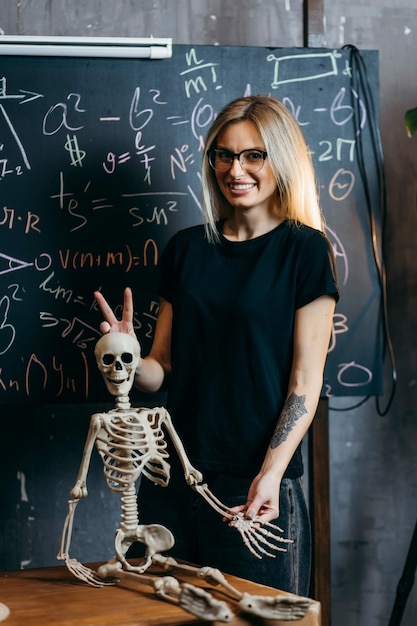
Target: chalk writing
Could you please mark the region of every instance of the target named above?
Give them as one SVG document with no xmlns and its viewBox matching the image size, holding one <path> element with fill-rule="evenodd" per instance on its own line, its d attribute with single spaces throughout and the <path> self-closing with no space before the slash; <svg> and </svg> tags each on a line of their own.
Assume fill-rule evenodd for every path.
<svg viewBox="0 0 417 626">
<path fill-rule="evenodd" d="M 0 103 L 0 111 L 10 133 L 10 134 L 17 146 L 25 166 L 28 170 L 32 169 L 25 150 L 21 141 L 17 133 L 11 120 L 8 115 L 4 106 Z M 15 172 L 20 175 L 21 171 L 20 165 L 15 167 L 11 169 L 7 169 L 8 160 L 2 159 L 2 179 L 8 174 Z"/>
<path fill-rule="evenodd" d="M 10 300 L 7 296 L 3 296 L 0 300 L 0 355 L 5 354 L 9 349 L 12 345 L 15 339 L 16 331 L 13 325 L 9 321 L 10 304 Z"/>
<path fill-rule="evenodd" d="M 88 363 L 85 354 L 81 352 L 79 366 L 73 373 L 66 372 L 64 362 L 54 354 L 47 362 L 41 359 L 33 352 L 24 364 L 21 377 L 17 378 L 8 378 L 7 369 L 0 367 L 0 397 L 5 394 L 14 394 L 23 395 L 30 399 L 44 395 L 46 391 L 53 399 L 58 399 L 67 391 L 84 399 L 88 400 L 89 392 Z"/>
<path fill-rule="evenodd" d="M 326 225 L 326 233 L 330 240 L 332 244 L 335 257 L 338 263 L 338 275 L 339 281 L 342 285 L 346 285 L 348 281 L 349 275 L 349 261 L 346 249 L 341 240 L 334 230 L 328 225 Z"/>
<path fill-rule="evenodd" d="M 314 53 L 291 55 L 287 55 L 278 57 L 273 54 L 268 55 L 267 62 L 274 62 L 274 77 L 271 86 L 275 89 L 284 84 L 314 80 L 338 75 L 337 60 L 341 56 L 335 51 L 333 52 Z M 319 68 L 318 72 L 316 60 L 320 61 Z"/>
<path fill-rule="evenodd" d="M 329 185 L 329 194 L 332 199 L 338 201 L 344 200 L 348 197 L 352 190 L 354 186 L 355 182 L 355 177 L 353 172 L 349 170 L 343 168 L 339 168 L 335 173 L 332 178 Z"/>
<path fill-rule="evenodd" d="M 69 151 L 70 157 L 70 162 L 72 166 L 82 166 L 83 159 L 85 158 L 86 154 L 85 150 L 80 150 L 76 134 L 71 137 L 68 133 L 66 137 L 66 143 L 64 144 L 65 150 Z"/>
<path fill-rule="evenodd" d="M 0 78 L 0 100 L 20 100 L 19 104 L 27 103 L 38 98 L 43 97 L 43 95 L 39 93 L 34 92 L 30 92 L 23 89 L 19 89 L 20 94 L 8 93 L 7 90 L 7 80 L 5 76 Z"/>
<path fill-rule="evenodd" d="M 171 175 L 173 180 L 175 180 L 176 174 L 176 169 L 180 170 L 181 172 L 186 173 L 187 171 L 187 167 L 194 164 L 195 160 L 194 154 L 190 153 L 190 149 L 188 145 L 184 145 L 179 149 L 175 147 L 175 152 L 171 157 Z"/>
<path fill-rule="evenodd" d="M 199 58 L 195 48 L 193 48 L 185 54 L 187 69 L 180 72 L 180 76 L 187 76 L 184 85 L 185 93 L 187 98 L 191 98 L 192 94 L 198 94 L 209 90 L 209 85 L 213 84 L 217 90 L 223 88 L 217 81 L 217 73 L 216 71 L 217 63 L 207 62 Z M 187 77 L 193 75 L 192 79 Z M 207 77 L 209 77 L 209 84 L 207 81 Z"/>
<path fill-rule="evenodd" d="M 15 271 L 21 269 L 33 264 L 26 263 L 18 260 L 13 257 L 0 253 L 0 275 Z"/>
<path fill-rule="evenodd" d="M 338 380 L 343 387 L 362 387 L 372 380 L 372 372 L 366 367 L 353 361 L 349 363 L 344 363 L 339 365 Z"/>
<path fill-rule="evenodd" d="M 127 274 L 132 268 L 142 264 L 146 267 L 148 264 L 157 265 L 158 257 L 158 247 L 154 239 L 148 239 L 144 243 L 141 255 L 135 255 L 128 243 L 124 244 L 124 249 L 100 252 L 83 251 L 66 249 L 59 249 L 58 254 L 59 264 L 64 270 L 69 268 L 77 270 L 100 268 L 104 269 L 117 266 Z M 46 284 L 54 274 L 53 272 L 42 284 Z"/>
<path fill-rule="evenodd" d="M 335 349 L 336 345 L 336 336 L 339 334 L 348 333 L 349 328 L 346 315 L 342 313 L 335 313 L 333 319 L 331 338 L 329 347 L 327 352 L 331 353 Z"/>
<path fill-rule="evenodd" d="M 94 346 L 100 335 L 101 314 L 94 301 L 93 292 L 101 289 L 119 316 L 123 308 L 123 287 L 132 286 L 135 301 L 134 326 L 145 355 L 151 346 L 159 307 L 158 295 L 153 290 L 155 272 L 163 249 L 176 230 L 201 223 L 201 171 L 206 133 L 221 107 L 234 98 L 249 94 L 272 93 L 294 114 L 305 136 L 316 169 L 327 234 L 334 252 L 342 295 L 334 315 L 323 392 L 328 396 L 381 393 L 380 286 L 375 270 L 365 191 L 358 162 L 360 146 L 366 165 L 373 163 L 370 135 L 371 120 L 364 96 L 354 86 L 348 50 L 328 50 L 174 45 L 173 58 L 164 60 L 3 57 L 0 83 L 0 317 L 0 403 L 28 401 L 71 402 L 103 399 L 101 380 L 95 383 Z M 366 50 L 371 88 L 377 90 L 377 56 Z M 375 198 L 377 183 L 370 178 L 370 194 Z"/>
<path fill-rule="evenodd" d="M 68 104 L 65 102 L 60 102 L 50 107 L 43 119 L 42 126 L 44 135 L 53 135 L 58 132 L 63 128 L 67 131 L 74 132 L 80 130 L 84 127 L 84 123 L 78 126 L 73 126 L 68 120 L 69 117 L 78 118 L 78 114 L 85 114 L 86 110 L 80 107 L 81 98 L 80 94 L 71 93 L 67 96 Z"/>
<path fill-rule="evenodd" d="M 2 210 L 3 212 L 3 217 L 0 217 L 0 227 L 4 226 L 10 230 L 18 226 L 22 226 L 23 228 L 24 234 L 28 234 L 32 230 L 41 233 L 40 226 L 40 216 L 29 211 L 23 216 L 16 213 L 15 209 L 4 206 Z"/>
</svg>

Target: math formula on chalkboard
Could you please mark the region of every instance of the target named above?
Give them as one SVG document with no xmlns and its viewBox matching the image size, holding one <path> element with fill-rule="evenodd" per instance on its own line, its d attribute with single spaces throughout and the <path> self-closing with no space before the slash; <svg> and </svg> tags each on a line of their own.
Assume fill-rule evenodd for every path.
<svg viewBox="0 0 417 626">
<path fill-rule="evenodd" d="M 382 392 L 381 292 L 374 260 L 369 212 L 369 195 L 377 199 L 377 183 L 369 137 L 371 115 L 361 94 L 352 85 L 352 69 L 348 50 L 262 48 L 174 45 L 172 58 L 162 60 L 4 56 L 0 62 L 0 404 L 32 402 L 85 402 L 108 399 L 94 361 L 94 345 L 100 336 L 99 325 L 102 317 L 93 300 L 93 291 L 100 288 L 119 314 L 125 285 L 133 288 L 135 304 L 135 328 L 145 355 L 150 347 L 158 311 L 158 298 L 148 287 L 165 244 L 177 230 L 201 222 L 200 199 L 200 172 L 205 134 L 222 105 L 241 95 L 269 93 L 280 99 L 295 114 L 312 152 L 328 234 L 335 251 L 341 294 L 334 318 L 323 390 L 325 396 L 377 395 Z M 370 85 L 377 103 L 377 52 L 364 51 Z M 359 140 L 369 168 L 366 186 L 357 163 Z"/>
</svg>

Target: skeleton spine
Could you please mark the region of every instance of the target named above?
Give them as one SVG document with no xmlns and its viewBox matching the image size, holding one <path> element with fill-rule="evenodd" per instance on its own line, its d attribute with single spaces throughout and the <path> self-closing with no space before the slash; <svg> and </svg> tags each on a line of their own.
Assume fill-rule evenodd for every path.
<svg viewBox="0 0 417 626">
<path fill-rule="evenodd" d="M 135 485 L 133 482 L 123 493 L 121 500 L 121 507 L 122 511 L 121 520 L 121 529 L 126 532 L 127 531 L 136 531 L 138 524 L 138 519 L 137 502 Z"/>
</svg>

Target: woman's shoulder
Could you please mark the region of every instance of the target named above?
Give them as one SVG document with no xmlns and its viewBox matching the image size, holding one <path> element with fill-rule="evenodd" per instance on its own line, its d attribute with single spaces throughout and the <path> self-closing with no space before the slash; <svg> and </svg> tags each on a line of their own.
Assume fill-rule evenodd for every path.
<svg viewBox="0 0 417 626">
<path fill-rule="evenodd" d="M 295 242 L 303 243 L 310 242 L 313 246 L 316 242 L 318 246 L 322 243 L 328 244 L 329 242 L 325 233 L 317 229 L 307 225 L 286 220 L 284 231 L 286 237 L 287 237 Z"/>
<path fill-rule="evenodd" d="M 204 240 L 205 236 L 205 229 L 203 224 L 198 224 L 179 229 L 170 236 L 164 249 L 164 256 L 166 257 L 172 255 L 182 254 L 184 251 L 189 250 L 194 247 L 194 243 L 197 246 L 201 246 L 201 244 Z"/>
<path fill-rule="evenodd" d="M 188 241 L 194 239 L 200 239 L 205 237 L 205 228 L 203 224 L 198 224 L 190 226 L 180 229 L 172 235 L 171 239 L 178 241 Z"/>
</svg>

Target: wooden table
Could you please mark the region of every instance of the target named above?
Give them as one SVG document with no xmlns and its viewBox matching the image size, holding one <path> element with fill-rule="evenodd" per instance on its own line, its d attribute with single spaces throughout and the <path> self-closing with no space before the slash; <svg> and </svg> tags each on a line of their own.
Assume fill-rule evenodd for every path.
<svg viewBox="0 0 417 626">
<path fill-rule="evenodd" d="M 156 597 L 151 587 L 129 581 L 124 581 L 118 585 L 95 588 L 87 585 L 75 578 L 64 565 L 54 567 L 16 571 L 0 572 L 0 602 L 9 608 L 10 614 L 1 624 L 8 626 L 97 626 L 183 626 L 209 623 L 187 613 L 179 607 Z M 294 626 L 321 626 L 320 603 L 313 602 L 307 614 L 301 620 L 289 621 L 266 620 L 240 613 L 235 602 L 219 590 L 203 582 L 182 574 L 179 579 L 207 589 L 218 599 L 226 600 L 235 615 L 230 623 L 233 626 L 245 626 L 250 624 L 276 626 L 294 624 Z M 241 592 L 265 596 L 288 595 L 280 591 L 228 575 L 227 580 Z M 220 625 L 220 621 L 210 623 Z"/>
</svg>

